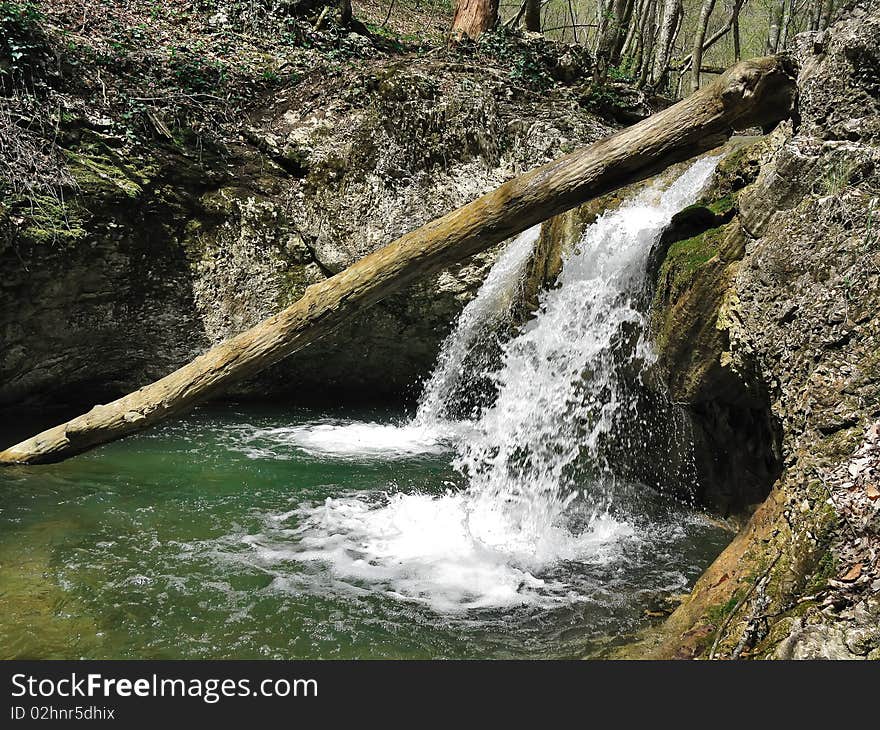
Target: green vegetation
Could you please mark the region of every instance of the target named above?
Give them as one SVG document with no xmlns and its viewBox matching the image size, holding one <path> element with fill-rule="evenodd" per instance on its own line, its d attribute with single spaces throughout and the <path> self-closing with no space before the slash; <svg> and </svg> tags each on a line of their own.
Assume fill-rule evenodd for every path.
<svg viewBox="0 0 880 730">
<path fill-rule="evenodd" d="M 692 237 L 674 243 L 669 249 L 661 271 L 661 276 L 667 283 L 667 290 L 666 294 L 671 301 L 675 301 L 681 292 L 685 291 L 696 274 L 706 264 L 719 254 L 724 233 L 728 226 L 720 226 L 708 230 Z"/>
<path fill-rule="evenodd" d="M 18 2 L 7 0 L 1 0 L 0 5 L 0 76 L 5 87 L 7 77 L 23 76 L 31 68 L 44 62 L 48 56 L 41 24 L 42 15 L 36 4 L 31 2 Z"/>
<path fill-rule="evenodd" d="M 856 163 L 843 157 L 837 160 L 825 170 L 821 180 L 822 189 L 825 194 L 831 196 L 837 196 L 847 187 L 856 169 Z"/>
<path fill-rule="evenodd" d="M 722 622 L 730 616 L 739 603 L 745 591 L 741 589 L 737 590 L 724 604 L 710 606 L 707 610 L 706 615 L 709 620 L 717 624 Z"/>
</svg>

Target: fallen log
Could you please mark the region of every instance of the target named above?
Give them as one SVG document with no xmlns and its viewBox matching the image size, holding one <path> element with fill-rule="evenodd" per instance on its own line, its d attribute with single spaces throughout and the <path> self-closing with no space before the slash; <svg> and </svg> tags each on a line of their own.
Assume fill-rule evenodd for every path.
<svg viewBox="0 0 880 730">
<path fill-rule="evenodd" d="M 720 145 L 736 129 L 769 125 L 789 116 L 795 93 L 794 68 L 783 57 L 766 57 L 739 63 L 714 82 L 679 103 L 609 137 L 513 179 L 488 194 L 396 240 L 330 278 L 308 288 L 302 298 L 284 310 L 248 330 L 216 346 L 168 376 L 108 404 L 98 405 L 84 414 L 0 452 L 0 464 L 33 464 L 57 461 L 153 425 L 208 398 L 233 381 L 251 376 L 316 340 L 347 319 L 418 278 L 428 276 L 592 198 L 650 176 L 673 164 Z"/>
</svg>

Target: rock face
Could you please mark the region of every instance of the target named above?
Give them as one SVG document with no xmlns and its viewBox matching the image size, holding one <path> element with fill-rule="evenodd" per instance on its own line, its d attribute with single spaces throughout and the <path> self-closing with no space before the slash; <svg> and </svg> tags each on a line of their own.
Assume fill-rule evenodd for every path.
<svg viewBox="0 0 880 730">
<path fill-rule="evenodd" d="M 736 364 L 732 363 L 728 320 L 734 303 L 733 284 L 746 250 L 747 238 L 739 213 L 741 196 L 755 180 L 762 164 L 772 157 L 775 137 L 764 139 L 739 139 L 725 150 L 713 180 L 701 201 L 678 214 L 654 251 L 654 286 L 651 316 L 652 337 L 658 354 L 657 371 L 665 389 L 684 415 L 692 445 L 698 501 L 723 513 L 738 512 L 763 500 L 780 471 L 779 428 L 770 411 L 768 390 L 751 359 L 743 357 Z"/>
<path fill-rule="evenodd" d="M 800 37 L 799 117 L 729 164 L 746 183 L 731 200 L 715 199 L 719 210 L 732 203 L 735 212 L 729 221 L 672 243 L 661 266 L 653 314 L 656 338 L 672 395 L 683 402 L 697 428 L 698 449 L 715 462 L 722 493 L 760 497 L 761 486 L 771 491 L 738 536 L 699 581 L 690 597 L 638 651 L 661 656 L 698 657 L 860 658 L 877 655 L 880 639 L 877 627 L 880 582 L 878 514 L 880 373 L 880 237 L 876 232 L 880 200 L 880 3 L 852 7 L 830 31 Z"/>
<path fill-rule="evenodd" d="M 400 235 L 484 193 L 515 174 L 610 133 L 611 129 L 578 106 L 575 95 L 559 85 L 541 96 L 511 89 L 511 79 L 446 61 L 381 59 L 360 64 L 351 74 L 309 78 L 278 94 L 225 149 L 205 149 L 191 155 L 171 142 L 156 141 L 122 157 L 122 143 L 98 120 L 64 118 L 62 143 L 76 190 L 63 211 L 52 200 L 36 201 L 31 211 L 0 210 L 0 407 L 47 401 L 91 402 L 128 392 L 174 369 L 213 344 L 247 328 L 299 297 L 307 287 Z M 292 357 L 255 382 L 240 385 L 238 394 L 287 394 L 299 401 L 356 394 L 370 398 L 405 395 L 430 368 L 439 345 L 461 308 L 474 293 L 493 258 L 491 252 L 410 289 L 340 329 L 335 336 Z"/>
</svg>

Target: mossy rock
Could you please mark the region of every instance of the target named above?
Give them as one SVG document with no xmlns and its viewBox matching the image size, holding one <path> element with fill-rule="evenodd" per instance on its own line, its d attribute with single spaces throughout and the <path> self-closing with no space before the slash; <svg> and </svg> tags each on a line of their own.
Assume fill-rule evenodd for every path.
<svg viewBox="0 0 880 730">
<path fill-rule="evenodd" d="M 143 178 L 138 177 L 132 170 L 113 157 L 93 153 L 64 150 L 64 155 L 68 163 L 68 169 L 82 192 L 90 196 L 106 200 L 121 198 L 137 199 L 142 193 Z"/>
<path fill-rule="evenodd" d="M 664 282 L 662 296 L 672 304 L 689 288 L 697 273 L 708 263 L 721 254 L 723 248 L 724 236 L 727 231 L 727 226 L 713 227 L 698 234 L 671 244 L 661 267 L 660 276 Z"/>
<path fill-rule="evenodd" d="M 24 223 L 16 227 L 17 231 L 14 237 L 21 241 L 35 246 L 52 245 L 61 246 L 73 244 L 85 238 L 87 233 L 84 221 L 84 212 L 76 202 L 65 203 L 62 198 L 47 194 L 30 196 L 27 201 L 21 200 L 11 201 L 7 214 L 0 217 L 0 224 L 11 225 L 10 219 L 14 216 L 24 219 Z"/>
</svg>

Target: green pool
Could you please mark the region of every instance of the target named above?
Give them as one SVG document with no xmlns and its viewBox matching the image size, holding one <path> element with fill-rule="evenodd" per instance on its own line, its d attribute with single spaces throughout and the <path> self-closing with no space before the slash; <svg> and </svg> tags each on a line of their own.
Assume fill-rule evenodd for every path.
<svg viewBox="0 0 880 730">
<path fill-rule="evenodd" d="M 407 426 L 405 414 L 389 412 L 334 413 L 278 408 L 217 406 L 57 465 L 0 470 L 0 658 L 289 658 L 570 657 L 596 655 L 646 623 L 646 612 L 661 595 L 683 592 L 730 538 L 707 520 L 637 485 L 617 485 L 611 508 L 597 514 L 586 497 L 571 506 L 557 542 L 537 560 L 479 537 L 461 476 L 452 468 L 447 435 L 427 434 Z"/>
</svg>

